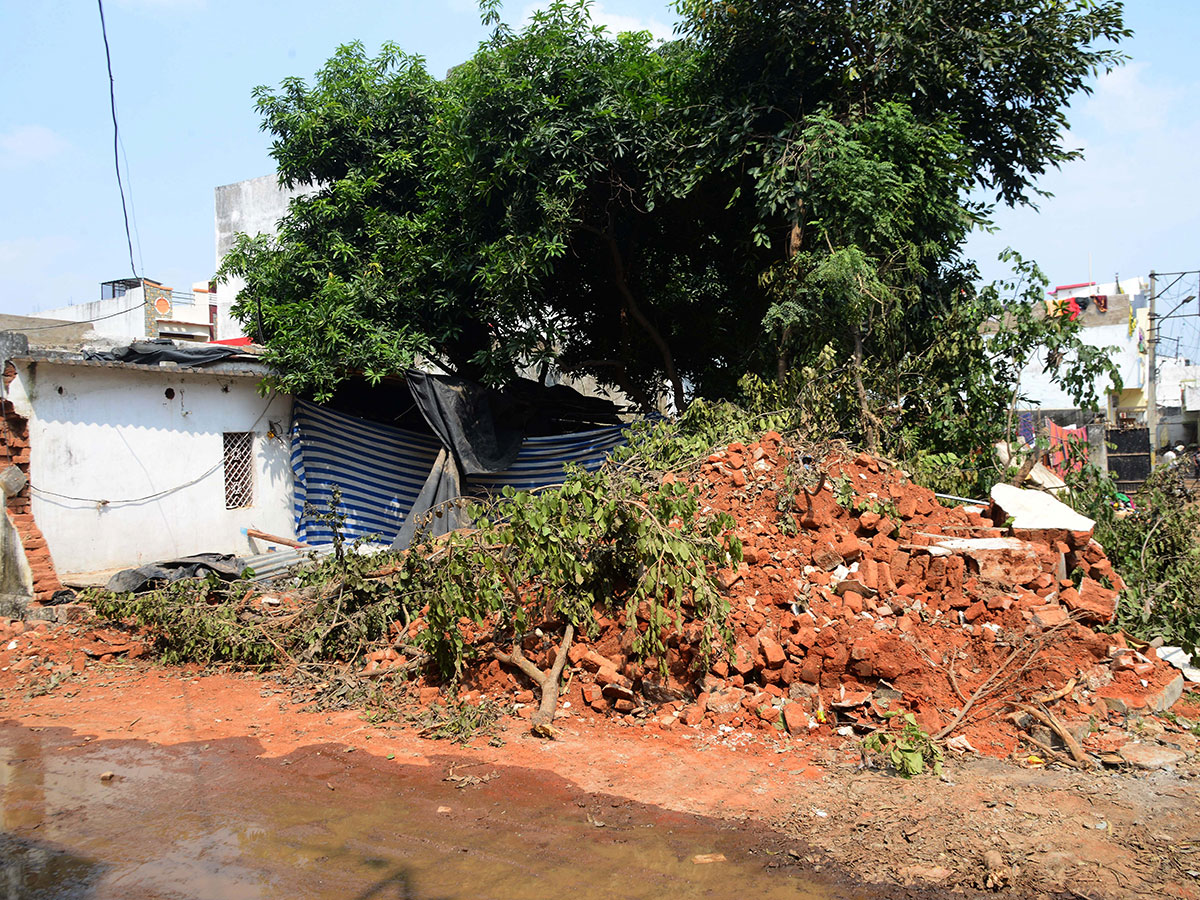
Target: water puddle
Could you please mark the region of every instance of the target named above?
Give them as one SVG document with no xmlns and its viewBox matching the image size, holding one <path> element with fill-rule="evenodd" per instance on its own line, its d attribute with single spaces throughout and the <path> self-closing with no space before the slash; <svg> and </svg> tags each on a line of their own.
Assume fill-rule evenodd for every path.
<svg viewBox="0 0 1200 900">
<path fill-rule="evenodd" d="M 427 765 L 390 762 L 333 746 L 304 747 L 281 759 L 259 759 L 260 745 L 248 739 L 165 747 L 140 742 L 92 744 L 64 729 L 33 730 L 0 724 L 0 898 L 123 900 L 178 897 L 210 900 L 441 900 L 483 898 L 532 900 L 559 895 L 575 898 L 717 898 L 751 896 L 759 900 L 869 896 L 841 886 L 835 888 L 769 865 L 788 862 L 788 842 L 768 832 L 579 792 L 556 775 L 522 769 L 482 766 L 448 754 Z M 460 777 L 464 788 L 442 779 L 450 771 Z M 698 864 L 699 855 L 725 857 Z"/>
</svg>

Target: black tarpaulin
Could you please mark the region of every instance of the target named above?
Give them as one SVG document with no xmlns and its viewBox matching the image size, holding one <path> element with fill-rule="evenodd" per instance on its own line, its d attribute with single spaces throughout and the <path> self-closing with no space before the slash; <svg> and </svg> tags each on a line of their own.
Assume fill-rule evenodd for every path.
<svg viewBox="0 0 1200 900">
<path fill-rule="evenodd" d="M 466 476 L 503 470 L 512 464 L 521 447 L 527 411 L 511 403 L 502 392 L 488 390 L 481 385 L 456 377 L 411 371 L 406 374 L 407 382 L 421 414 L 445 447 L 453 454 L 460 473 Z"/>
<path fill-rule="evenodd" d="M 198 345 L 194 346 L 178 345 L 168 339 L 159 338 L 147 341 L 135 341 L 126 346 L 119 347 L 111 351 L 92 351 L 83 353 L 86 359 L 93 360 L 112 361 L 148 365 L 156 365 L 162 362 L 173 362 L 186 366 L 201 365 L 222 360 L 232 356 L 239 355 L 244 352 L 234 347 L 210 345 Z"/>
<path fill-rule="evenodd" d="M 621 424 L 614 404 L 601 398 L 587 397 L 564 385 L 548 387 L 526 380 L 518 380 L 501 389 L 491 389 L 455 376 L 430 374 L 413 370 L 405 375 L 418 409 L 444 447 L 392 545 L 394 549 L 408 548 L 419 526 L 435 537 L 469 524 L 462 508 L 450 502 L 461 496 L 463 478 L 508 470 L 517 458 L 527 433 L 565 433 L 572 429 Z"/>
<path fill-rule="evenodd" d="M 222 580 L 231 581 L 241 577 L 244 567 L 234 555 L 209 553 L 169 560 L 165 560 L 118 572 L 112 576 L 106 586 L 106 590 L 116 593 L 140 592 L 155 589 L 165 584 L 189 578 L 203 578 L 211 572 L 217 574 Z"/>
<path fill-rule="evenodd" d="M 456 376 L 431 374 L 411 370 L 405 374 L 408 385 L 421 414 L 442 443 L 454 456 L 463 477 L 502 471 L 509 468 L 519 452 L 527 433 L 554 434 L 621 423 L 616 406 L 609 400 L 585 396 L 565 385 L 545 386 L 521 378 L 499 389 L 492 389 Z"/>
</svg>

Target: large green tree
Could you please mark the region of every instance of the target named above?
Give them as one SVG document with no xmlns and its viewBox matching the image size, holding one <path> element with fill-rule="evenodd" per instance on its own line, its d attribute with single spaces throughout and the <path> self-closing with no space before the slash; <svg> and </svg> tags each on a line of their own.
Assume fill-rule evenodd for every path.
<svg viewBox="0 0 1200 900">
<path fill-rule="evenodd" d="M 417 59 L 389 45 L 373 60 L 356 44 L 341 49 L 309 86 L 296 78 L 255 92 L 283 182 L 314 190 L 293 203 L 276 239 L 241 238 L 222 269 L 246 279 L 238 313 L 265 336 L 285 387 L 324 396 L 352 369 L 376 378 L 425 357 L 461 374 L 502 382 L 523 365 L 552 362 L 569 373 L 593 375 L 648 406 L 667 383 L 679 407 L 694 393 L 728 395 L 747 371 L 787 381 L 828 378 L 832 407 L 866 438 L 951 443 L 988 436 L 947 432 L 943 424 L 970 408 L 990 426 L 1011 395 L 1011 372 L 990 360 L 979 329 L 1000 310 L 996 294 L 976 292 L 974 267 L 960 255 L 967 231 L 986 222 L 991 203 L 1028 203 L 1041 173 L 1074 157 L 1061 143 L 1067 104 L 1094 71 L 1120 62 L 1113 45 L 1126 34 L 1116 0 L 748 0 L 734 3 L 680 0 L 676 40 L 657 46 L 646 33 L 611 35 L 591 24 L 587 2 L 554 2 L 518 32 L 499 24 L 495 2 L 483 5 L 494 32 L 471 58 L 437 81 Z"/>
</svg>

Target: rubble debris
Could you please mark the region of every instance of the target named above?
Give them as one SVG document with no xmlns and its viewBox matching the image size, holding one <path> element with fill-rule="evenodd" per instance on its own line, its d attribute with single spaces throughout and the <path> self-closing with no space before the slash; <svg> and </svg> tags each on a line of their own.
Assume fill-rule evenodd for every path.
<svg viewBox="0 0 1200 900">
<path fill-rule="evenodd" d="M 993 505 L 998 514 L 994 519 L 1001 522 L 1011 519 L 1010 526 L 1015 533 L 1030 531 L 1044 534 L 1057 531 L 1066 532 L 1091 533 L 1095 523 L 1071 508 L 1050 494 L 1040 491 L 1020 488 L 1001 483 L 993 486 L 990 494 Z"/>
<path fill-rule="evenodd" d="M 1181 647 L 1171 646 L 1161 646 L 1155 650 L 1158 659 L 1164 660 L 1180 671 L 1189 682 L 1200 683 L 1200 669 L 1193 665 L 1192 657 L 1183 651 Z"/>
<path fill-rule="evenodd" d="M 988 508 L 945 505 L 897 469 L 865 453 L 795 451 L 770 432 L 752 446 L 733 445 L 710 456 L 692 476 L 707 507 L 734 515 L 745 561 L 717 574 L 730 602 L 731 652 L 697 672 L 697 625 L 684 619 L 666 639 L 665 659 L 636 659 L 632 639 L 649 625 L 644 615 L 630 623 L 597 609 L 594 634 L 578 633 L 569 655 L 574 676 L 562 692 L 574 715 L 612 717 L 629 725 L 715 729 L 720 735 L 746 729 L 801 740 L 829 740 L 899 727 L 910 712 L 922 730 L 940 739 L 962 736 L 961 749 L 994 756 L 1010 756 L 1030 734 L 1008 715 L 1014 698 L 1046 718 L 1027 715 L 1042 758 L 1093 765 L 1093 749 L 1080 740 L 1079 724 L 1127 710 L 1149 710 L 1173 701 L 1175 671 L 1158 659 L 1132 657 L 1123 637 L 1094 630 L 1113 621 L 1120 581 L 1092 534 L 1093 523 L 1048 495 L 999 485 Z M 491 664 L 468 669 L 463 678 L 473 690 L 515 696 L 533 686 L 521 673 Z M 730 458 L 756 459 L 754 466 L 733 466 Z M 540 661 L 549 666 L 554 648 L 547 645 Z M 746 484 L 729 476 L 734 470 L 747 476 Z"/>
<path fill-rule="evenodd" d="M 602 716 L 625 725 L 654 729 L 691 728 L 730 742 L 755 732 L 782 740 L 838 742 L 905 728 L 910 718 L 923 733 L 965 752 L 1087 767 L 1121 749 L 1115 736 L 1126 715 L 1166 709 L 1181 697 L 1183 677 L 1154 653 L 1138 654 L 1121 635 L 1096 630 L 1112 623 L 1121 582 L 1092 533 L 1092 522 L 1045 494 L 999 485 L 988 507 L 945 505 L 896 467 L 862 452 L 791 447 L 770 431 L 757 442 L 718 450 L 687 476 L 700 490 L 702 506 L 733 516 L 745 559 L 716 573 L 730 604 L 728 652 L 701 664 L 702 628 L 685 598 L 676 620 L 662 630 L 662 657 L 639 658 L 632 648 L 651 623 L 648 609 L 627 617 L 597 606 L 590 626 L 551 641 L 562 623 L 543 622 L 515 645 L 496 646 L 494 624 L 459 620 L 462 639 L 474 647 L 457 689 L 471 697 L 500 701 L 553 736 L 551 721 Z M 366 653 L 359 672 L 425 706 L 438 700 L 441 690 L 414 640 L 426 623 L 419 619 L 392 623 L 393 642 Z M 289 598 L 277 585 L 254 608 L 286 615 Z M 122 634 L 104 642 L 114 654 L 131 639 Z M 1099 733 L 1079 732 L 1080 723 L 1093 722 Z"/>
</svg>

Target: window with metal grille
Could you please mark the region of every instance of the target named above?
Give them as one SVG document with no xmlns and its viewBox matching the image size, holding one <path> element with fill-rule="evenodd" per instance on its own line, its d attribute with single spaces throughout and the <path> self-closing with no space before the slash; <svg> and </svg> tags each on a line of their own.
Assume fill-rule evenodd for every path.
<svg viewBox="0 0 1200 900">
<path fill-rule="evenodd" d="M 227 509 L 235 509 L 251 506 L 253 501 L 253 432 L 248 432 L 223 433 L 225 488 L 225 504 Z"/>
</svg>

